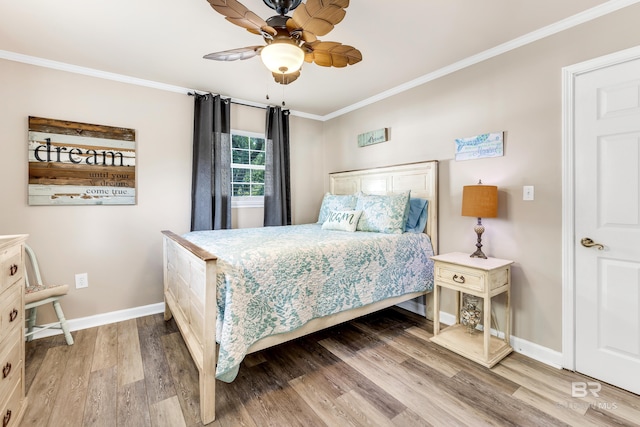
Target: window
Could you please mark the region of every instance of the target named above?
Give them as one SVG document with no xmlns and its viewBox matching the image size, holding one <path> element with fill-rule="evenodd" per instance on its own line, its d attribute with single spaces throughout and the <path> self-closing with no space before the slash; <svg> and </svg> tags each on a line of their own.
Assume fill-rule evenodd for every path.
<svg viewBox="0 0 640 427">
<path fill-rule="evenodd" d="M 264 186 L 265 160 L 265 140 L 264 135 L 254 133 L 232 130 L 231 152 L 232 196 L 232 203 L 233 207 L 259 207 L 263 206 Z"/>
</svg>

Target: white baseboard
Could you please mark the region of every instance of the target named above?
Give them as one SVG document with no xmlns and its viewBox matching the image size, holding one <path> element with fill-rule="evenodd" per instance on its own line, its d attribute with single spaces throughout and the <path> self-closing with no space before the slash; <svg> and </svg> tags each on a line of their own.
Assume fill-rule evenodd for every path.
<svg viewBox="0 0 640 427">
<path fill-rule="evenodd" d="M 145 316 L 164 312 L 164 302 L 154 304 L 111 312 L 80 318 L 67 320 L 70 331 L 75 331 L 104 325 L 127 320 Z M 44 329 L 33 334 L 34 339 L 42 338 L 55 335 L 62 334 L 61 329 Z"/>
<path fill-rule="evenodd" d="M 562 353 L 542 346 L 514 336 L 511 336 L 510 342 L 514 350 L 519 353 L 558 369 L 563 369 L 563 357 Z"/>
<path fill-rule="evenodd" d="M 433 311 L 432 313 L 433 308 L 427 312 L 425 305 L 418 302 L 416 298 L 411 300 L 405 301 L 401 303 L 397 304 L 397 306 L 405 309 L 409 311 L 425 317 L 430 320 L 434 319 L 433 318 Z"/>
<path fill-rule="evenodd" d="M 561 353 L 512 335 L 510 338 L 510 343 L 514 351 L 538 361 L 561 370 L 563 366 L 563 358 Z M 420 315 L 425 316 L 425 306 L 416 302 L 415 299 L 398 304 L 398 306 Z M 440 312 L 440 322 L 446 325 L 452 325 L 455 321 L 455 315 L 444 312 Z M 504 339 L 504 334 L 492 328 L 491 334 Z M 478 328 L 482 330 L 482 325 Z"/>
<path fill-rule="evenodd" d="M 154 304 L 106 313 L 80 318 L 68 320 L 67 322 L 71 331 L 75 331 L 145 316 L 164 312 L 164 302 Z M 510 341 L 512 346 L 515 351 L 536 360 L 562 370 L 562 353 L 547 348 L 512 335 Z M 415 300 L 410 300 L 399 304 L 398 306 L 412 312 L 426 317 L 426 307 Z M 45 329 L 34 334 L 35 339 L 61 334 L 63 332 L 58 329 Z M 444 324 L 449 325 L 455 323 L 455 315 L 444 312 L 440 312 L 440 321 Z M 499 333 L 493 328 L 491 332 L 494 336 L 504 337 L 503 333 Z"/>
</svg>

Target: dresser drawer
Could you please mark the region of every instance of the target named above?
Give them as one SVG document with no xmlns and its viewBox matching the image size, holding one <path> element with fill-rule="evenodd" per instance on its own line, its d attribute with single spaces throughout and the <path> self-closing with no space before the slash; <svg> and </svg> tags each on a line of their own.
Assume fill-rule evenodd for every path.
<svg viewBox="0 0 640 427">
<path fill-rule="evenodd" d="M 22 394 L 23 387 L 21 377 L 16 383 L 9 395 L 8 399 L 4 402 L 0 402 L 0 419 L 3 427 L 19 427 L 20 419 L 24 412 L 22 403 L 24 398 Z"/>
<path fill-rule="evenodd" d="M 0 295 L 0 342 L 4 341 L 7 336 L 17 329 L 21 330 L 24 324 L 23 317 L 22 293 L 25 291 L 21 286 L 14 286 Z"/>
<path fill-rule="evenodd" d="M 22 370 L 21 350 L 20 346 L 22 345 L 22 336 L 19 329 L 0 344 L 2 346 L 0 350 L 0 396 L 8 396 L 16 383 L 20 381 Z"/>
<path fill-rule="evenodd" d="M 459 266 L 447 264 L 436 263 L 435 270 L 435 280 L 437 280 L 463 288 L 480 292 L 484 292 L 485 288 L 485 275 L 477 270 L 469 269 Z"/>
<path fill-rule="evenodd" d="M 18 245 L 6 249 L 0 253 L 0 293 L 1 293 L 13 284 L 22 278 L 24 274 L 23 270 L 22 253 L 22 246 Z"/>
</svg>

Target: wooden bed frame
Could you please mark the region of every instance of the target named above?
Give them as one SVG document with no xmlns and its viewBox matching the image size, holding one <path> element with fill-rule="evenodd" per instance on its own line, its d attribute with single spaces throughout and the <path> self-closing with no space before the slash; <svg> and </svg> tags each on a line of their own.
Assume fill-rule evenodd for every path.
<svg viewBox="0 0 640 427">
<path fill-rule="evenodd" d="M 170 231 L 163 231 L 163 248 L 165 320 L 174 318 L 199 372 L 200 406 L 202 423 L 207 424 L 215 420 L 215 376 L 217 353 L 215 336 L 217 311 L 216 298 L 216 256 L 205 251 Z M 330 174 L 330 191 L 334 194 L 351 194 L 360 191 L 370 194 L 381 194 L 411 190 L 412 197 L 428 198 L 428 219 L 425 231 L 431 238 L 435 254 L 437 254 L 438 168 L 437 160 L 402 165 Z M 310 321 L 304 326 L 292 332 L 264 338 L 250 347 L 249 354 L 380 310 L 423 295 L 426 292 L 416 292 Z"/>
</svg>

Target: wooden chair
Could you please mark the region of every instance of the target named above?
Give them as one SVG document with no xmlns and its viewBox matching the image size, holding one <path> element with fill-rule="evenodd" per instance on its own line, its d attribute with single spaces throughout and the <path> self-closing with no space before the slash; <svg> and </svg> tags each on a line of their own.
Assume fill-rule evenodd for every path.
<svg viewBox="0 0 640 427">
<path fill-rule="evenodd" d="M 68 345 L 72 345 L 74 341 L 69 329 L 60 304 L 60 300 L 68 291 L 68 285 L 44 285 L 40 274 L 39 267 L 36 255 L 30 247 L 25 244 L 25 251 L 30 264 L 30 270 L 33 275 L 34 283 L 29 280 L 30 273 L 25 275 L 25 309 L 27 316 L 27 332 L 24 334 L 28 341 L 32 340 L 34 334 L 40 330 L 52 328 L 62 330 L 66 341 Z M 40 305 L 51 303 L 59 321 L 46 325 L 36 325 L 37 309 Z"/>
</svg>

